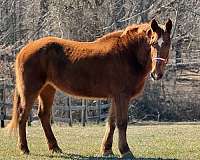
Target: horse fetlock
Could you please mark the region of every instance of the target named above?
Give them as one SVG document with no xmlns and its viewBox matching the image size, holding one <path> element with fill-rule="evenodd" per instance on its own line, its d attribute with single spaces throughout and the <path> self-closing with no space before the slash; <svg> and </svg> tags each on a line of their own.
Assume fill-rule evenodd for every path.
<svg viewBox="0 0 200 160">
<path fill-rule="evenodd" d="M 57 147 L 52 149 L 49 151 L 53 154 L 54 153 L 63 153 L 61 149 L 62 148 Z"/>
<path fill-rule="evenodd" d="M 127 143 L 123 143 L 125 144 L 119 144 L 118 148 L 119 146 L 119 150 L 122 155 L 127 153 L 130 152 L 130 149 Z"/>
<path fill-rule="evenodd" d="M 28 155 L 30 152 L 27 146 L 28 145 L 24 145 L 18 144 L 18 146 L 20 150 L 20 154 Z"/>
<path fill-rule="evenodd" d="M 61 148 L 56 144 L 58 143 L 51 145 L 50 143 L 49 146 L 49 151 L 52 153 L 62 153 L 62 152 Z"/>
<path fill-rule="evenodd" d="M 103 143 L 101 147 L 101 153 L 104 157 L 105 156 L 113 155 L 112 146 L 112 144 L 108 143 Z"/>
</svg>

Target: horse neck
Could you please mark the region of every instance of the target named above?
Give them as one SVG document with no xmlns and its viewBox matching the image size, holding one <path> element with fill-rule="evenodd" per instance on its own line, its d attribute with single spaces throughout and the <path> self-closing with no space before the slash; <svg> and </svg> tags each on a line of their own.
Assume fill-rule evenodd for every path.
<svg viewBox="0 0 200 160">
<path fill-rule="evenodd" d="M 152 65 L 150 50 L 151 52 L 151 49 L 147 39 L 145 33 L 138 33 L 140 34 L 135 34 L 135 36 L 133 38 L 127 37 L 127 39 L 126 41 L 122 40 L 123 41 L 127 44 L 125 44 L 126 51 L 127 49 L 126 53 L 128 54 L 128 58 L 130 59 L 133 66 L 136 71 L 141 73 L 142 74 L 146 75 L 147 74 L 151 71 L 151 63 Z"/>
</svg>

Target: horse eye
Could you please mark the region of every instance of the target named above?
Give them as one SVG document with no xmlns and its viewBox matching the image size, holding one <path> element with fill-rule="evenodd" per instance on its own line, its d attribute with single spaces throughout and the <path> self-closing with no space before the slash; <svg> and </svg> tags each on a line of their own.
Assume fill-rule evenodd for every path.
<svg viewBox="0 0 200 160">
<path fill-rule="evenodd" d="M 155 47 L 157 47 L 158 43 L 157 42 L 153 42 L 152 46 Z"/>
</svg>

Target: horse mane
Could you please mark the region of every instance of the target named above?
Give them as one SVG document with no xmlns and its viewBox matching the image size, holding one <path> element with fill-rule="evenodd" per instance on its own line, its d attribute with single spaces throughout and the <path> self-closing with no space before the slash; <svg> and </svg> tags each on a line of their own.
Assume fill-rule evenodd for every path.
<svg viewBox="0 0 200 160">
<path fill-rule="evenodd" d="M 100 50 L 109 50 L 114 48 L 115 49 L 121 50 L 123 48 L 122 45 L 127 46 L 129 43 L 131 38 L 132 40 L 132 42 L 140 39 L 140 41 L 144 40 L 145 38 L 145 34 L 147 29 L 151 27 L 150 26 L 149 23 L 145 23 L 141 24 L 133 24 L 126 27 L 125 29 L 114 31 L 110 33 L 108 33 L 101 37 L 96 39 L 97 40 L 93 41 L 96 45 L 95 48 L 103 48 Z M 136 42 L 134 46 L 135 46 L 137 42 Z M 109 49 L 107 48 L 112 47 Z"/>
<path fill-rule="evenodd" d="M 119 38 L 124 31 L 125 30 L 116 30 L 118 31 L 114 31 L 110 33 L 106 34 L 105 35 L 101 37 L 96 39 L 95 42 L 100 42 L 114 38 Z"/>
<path fill-rule="evenodd" d="M 137 32 L 145 31 L 148 27 L 149 29 L 149 25 L 148 23 L 145 23 L 141 24 L 133 24 L 126 27 L 125 29 L 114 31 L 110 33 L 108 33 L 101 37 L 96 39 L 94 42 L 101 42 L 115 38 L 120 38 L 121 36 L 126 34 L 127 32 L 127 31 L 131 30 L 136 32 L 139 31 Z"/>
<path fill-rule="evenodd" d="M 143 33 L 143 32 L 147 31 L 150 27 L 149 23 L 145 23 L 141 24 L 134 24 L 127 26 L 121 36 L 122 37 L 126 35 L 127 36 L 131 31 L 131 34 Z"/>
</svg>

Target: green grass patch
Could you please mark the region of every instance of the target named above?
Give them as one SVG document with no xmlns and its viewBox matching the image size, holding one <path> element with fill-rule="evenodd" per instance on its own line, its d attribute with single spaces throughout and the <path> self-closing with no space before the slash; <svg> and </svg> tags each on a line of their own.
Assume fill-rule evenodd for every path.
<svg viewBox="0 0 200 160">
<path fill-rule="evenodd" d="M 92 125 L 90 124 L 85 127 L 79 125 L 75 125 L 72 127 L 68 127 L 64 125 L 53 125 L 53 130 L 56 137 L 59 145 L 62 149 L 64 153 L 60 154 L 51 154 L 48 150 L 45 137 L 42 129 L 41 125 L 35 124 L 31 127 L 27 127 L 27 133 L 28 143 L 31 154 L 28 156 L 20 155 L 20 153 L 16 146 L 17 142 L 17 137 L 12 137 L 7 134 L 5 129 L 0 129 L 0 159 L 5 160 L 34 159 L 38 160 L 49 159 L 103 159 L 105 158 L 99 157 L 99 152 L 102 138 L 104 134 L 105 128 L 102 124 L 98 125 Z M 132 125 L 128 126 L 127 134 L 129 145 L 137 160 L 143 159 L 146 160 L 170 160 L 174 159 L 191 160 L 196 160 L 200 159 L 200 125 L 193 124 L 185 125 L 187 124 L 182 125 L 180 124 L 166 125 L 158 125 L 136 126 Z M 119 152 L 117 146 L 117 130 L 116 130 L 114 138 L 113 150 L 116 156 L 119 157 Z"/>
</svg>

